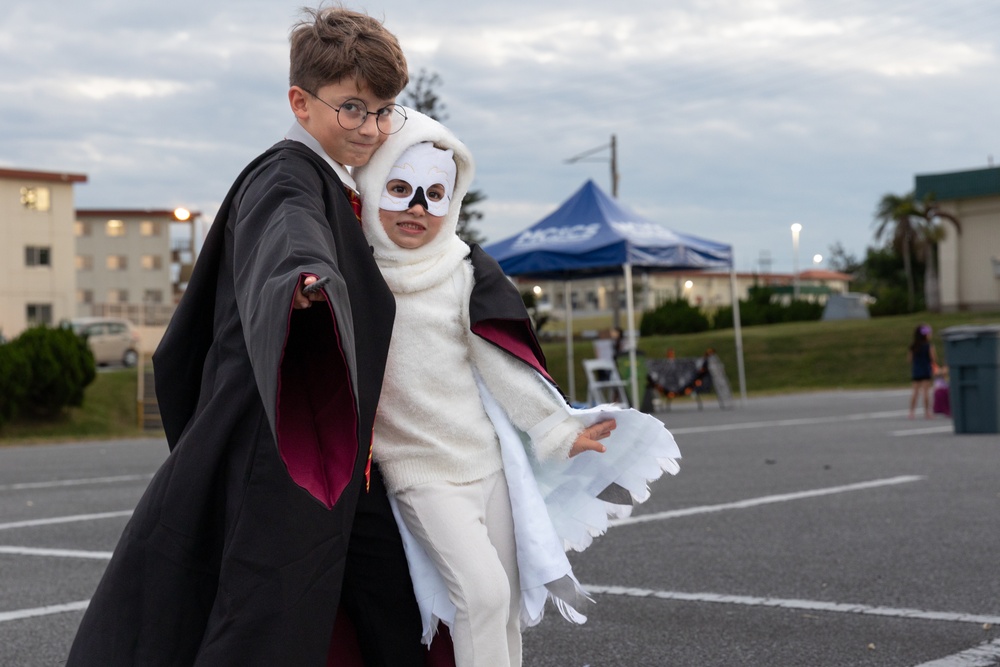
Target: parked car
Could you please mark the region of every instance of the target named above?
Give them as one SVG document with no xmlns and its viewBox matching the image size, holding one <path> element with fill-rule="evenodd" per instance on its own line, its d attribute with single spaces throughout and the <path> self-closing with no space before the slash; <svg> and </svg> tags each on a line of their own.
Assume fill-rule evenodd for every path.
<svg viewBox="0 0 1000 667">
<path fill-rule="evenodd" d="M 138 361 L 140 336 L 128 320 L 120 318 L 84 317 L 70 320 L 71 328 L 79 335 L 85 336 L 95 359 L 95 364 L 102 365 L 121 363 L 127 367 L 134 367 Z"/>
</svg>

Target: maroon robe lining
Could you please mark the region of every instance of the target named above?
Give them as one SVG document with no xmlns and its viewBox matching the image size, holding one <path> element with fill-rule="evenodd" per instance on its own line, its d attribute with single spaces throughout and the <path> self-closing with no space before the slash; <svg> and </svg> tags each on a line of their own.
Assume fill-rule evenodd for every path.
<svg viewBox="0 0 1000 667">
<path fill-rule="evenodd" d="M 293 481 L 329 508 L 333 507 L 351 479 L 358 452 L 356 403 L 351 387 L 351 380 L 332 306 L 328 301 L 323 301 L 331 317 L 316 318 L 303 336 L 293 329 L 293 308 L 289 308 L 286 338 L 281 358 L 278 379 L 276 426 L 279 452 Z M 302 275 L 295 289 L 301 288 Z M 314 302 L 313 307 L 320 307 L 320 302 Z"/>
</svg>

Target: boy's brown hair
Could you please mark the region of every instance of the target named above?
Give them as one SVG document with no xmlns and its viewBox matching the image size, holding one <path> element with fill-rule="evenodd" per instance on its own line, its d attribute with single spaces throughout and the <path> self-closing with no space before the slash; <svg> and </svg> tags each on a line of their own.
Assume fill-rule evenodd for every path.
<svg viewBox="0 0 1000 667">
<path fill-rule="evenodd" d="M 351 76 L 360 84 L 365 84 L 375 96 L 384 99 L 394 99 L 408 83 L 407 63 L 397 40 L 379 21 L 365 14 L 338 7 L 302 9 L 309 16 L 292 27 L 290 38 L 290 86 L 297 86 L 314 93 L 318 88 Z"/>
</svg>

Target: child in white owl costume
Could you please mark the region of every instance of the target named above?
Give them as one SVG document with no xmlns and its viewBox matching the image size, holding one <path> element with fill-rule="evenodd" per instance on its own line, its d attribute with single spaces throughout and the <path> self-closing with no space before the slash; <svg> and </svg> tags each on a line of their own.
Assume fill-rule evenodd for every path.
<svg viewBox="0 0 1000 667">
<path fill-rule="evenodd" d="M 457 667 L 515 667 L 521 664 L 521 628 L 540 622 L 546 599 L 552 599 L 566 618 L 580 623 L 586 619 L 577 609 L 587 599 L 572 572 L 564 549 L 585 549 L 595 535 L 605 532 L 609 516 L 622 516 L 648 497 L 647 482 L 678 470 L 676 444 L 661 422 L 640 412 L 607 406 L 583 411 L 571 408 L 545 373 L 543 358 L 516 289 L 481 248 L 468 246 L 455 234 L 461 203 L 475 173 L 471 153 L 445 126 L 409 108 L 407 121 L 355 175 L 363 203 L 362 223 L 377 262 L 396 300 L 396 313 L 373 439 L 373 455 L 383 474 L 400 527 L 429 645 L 440 620 L 450 627 Z"/>
</svg>

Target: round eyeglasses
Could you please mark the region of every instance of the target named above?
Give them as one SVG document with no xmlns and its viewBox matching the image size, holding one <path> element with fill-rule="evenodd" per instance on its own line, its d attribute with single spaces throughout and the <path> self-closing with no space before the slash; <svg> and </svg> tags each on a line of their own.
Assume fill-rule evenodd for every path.
<svg viewBox="0 0 1000 667">
<path fill-rule="evenodd" d="M 322 103 L 336 112 L 338 122 L 343 129 L 353 130 L 362 126 L 370 115 L 375 116 L 378 131 L 389 136 L 402 129 L 407 119 L 405 110 L 402 106 L 391 104 L 374 111 L 368 111 L 367 107 L 361 99 L 352 98 L 343 102 L 340 107 L 335 107 L 327 102 L 311 91 L 303 89 Z"/>
</svg>

